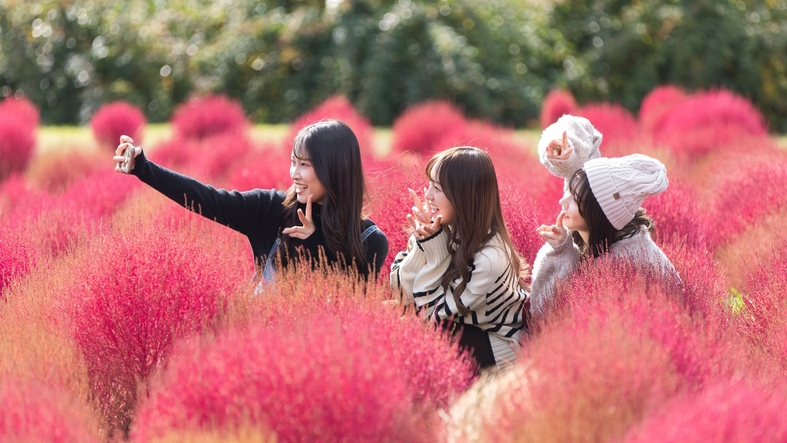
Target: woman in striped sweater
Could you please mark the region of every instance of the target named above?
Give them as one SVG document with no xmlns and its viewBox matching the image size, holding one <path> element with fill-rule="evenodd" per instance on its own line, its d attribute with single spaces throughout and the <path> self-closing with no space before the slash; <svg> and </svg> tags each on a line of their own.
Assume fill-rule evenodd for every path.
<svg viewBox="0 0 787 443">
<path fill-rule="evenodd" d="M 491 158 L 485 151 L 471 147 L 457 147 L 436 154 L 425 166 L 429 184 L 423 205 L 413 190 L 409 190 L 415 202 L 412 214 L 407 216 L 412 230 L 407 250 L 399 252 L 392 265 L 391 286 L 401 302 L 415 307 L 417 311 L 430 320 L 449 328 L 458 336 L 460 345 L 468 350 L 482 368 L 493 367 L 504 368 L 516 359 L 516 349 L 520 346 L 524 329 L 523 305 L 528 295 L 520 285 L 523 263 L 516 251 L 503 220 L 496 175 Z"/>
</svg>

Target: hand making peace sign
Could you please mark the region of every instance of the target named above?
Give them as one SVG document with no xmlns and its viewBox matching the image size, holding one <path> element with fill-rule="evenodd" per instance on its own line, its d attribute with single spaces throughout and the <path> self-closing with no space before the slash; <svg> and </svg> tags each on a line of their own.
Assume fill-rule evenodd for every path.
<svg viewBox="0 0 787 443">
<path fill-rule="evenodd" d="M 430 211 L 428 201 L 421 202 L 414 189 L 408 189 L 410 195 L 413 199 L 415 205 L 411 208 L 413 213 L 407 215 L 407 219 L 411 226 L 411 232 L 417 240 L 422 240 L 431 236 L 439 231 L 441 227 L 442 215 L 438 215 L 436 219 L 432 220 L 428 215 Z"/>
<path fill-rule="evenodd" d="M 298 226 L 288 227 L 282 230 L 283 233 L 295 238 L 301 239 L 305 239 L 315 232 L 315 226 L 312 219 L 312 195 L 309 195 L 307 199 L 305 216 L 302 209 L 297 209 L 297 214 L 302 225 L 303 226 Z"/>
<path fill-rule="evenodd" d="M 567 134 L 564 130 L 562 138 L 562 144 L 555 140 L 551 141 L 546 147 L 547 158 L 552 159 L 567 160 L 574 149 L 568 144 L 567 138 Z"/>
</svg>

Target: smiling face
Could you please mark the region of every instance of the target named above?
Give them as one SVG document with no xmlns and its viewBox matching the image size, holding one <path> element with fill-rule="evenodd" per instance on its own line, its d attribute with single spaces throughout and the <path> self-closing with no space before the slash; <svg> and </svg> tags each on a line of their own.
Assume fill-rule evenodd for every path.
<svg viewBox="0 0 787 443">
<path fill-rule="evenodd" d="M 573 196 L 569 191 L 566 191 L 563 197 L 558 201 L 562 207 L 565 214 L 563 220 L 563 226 L 571 230 L 580 232 L 580 234 L 588 232 L 588 227 L 585 220 L 580 213 L 578 205 Z"/>
<path fill-rule="evenodd" d="M 426 192 L 425 197 L 430 207 L 430 214 L 433 220 L 439 215 L 442 215 L 442 225 L 449 225 L 453 223 L 455 216 L 455 209 L 444 192 L 437 178 L 440 165 L 439 163 L 431 169 L 430 180 L 430 185 Z"/>
<path fill-rule="evenodd" d="M 294 149 L 291 156 L 290 175 L 296 188 L 296 195 L 299 203 L 306 203 L 309 196 L 312 195 L 312 203 L 321 204 L 326 193 L 325 188 L 319 180 L 310 159 L 297 156 Z"/>
</svg>

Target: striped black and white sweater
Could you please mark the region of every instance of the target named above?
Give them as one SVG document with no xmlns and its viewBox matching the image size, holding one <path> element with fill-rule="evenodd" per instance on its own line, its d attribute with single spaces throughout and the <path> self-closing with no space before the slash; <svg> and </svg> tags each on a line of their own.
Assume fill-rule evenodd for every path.
<svg viewBox="0 0 787 443">
<path fill-rule="evenodd" d="M 465 315 L 459 314 L 451 289 L 459 283 L 458 279 L 449 285 L 448 292 L 444 291 L 440 281 L 450 265 L 451 255 L 448 249 L 448 235 L 444 229 L 427 239 L 418 241 L 412 235 L 408 242 L 408 250 L 399 252 L 392 265 L 390 277 L 392 290 L 401 295 L 403 303 L 414 304 L 421 314 L 433 321 L 448 320 L 464 325 L 473 325 L 488 333 L 496 364 L 501 370 L 517 359 L 515 349 L 521 346 L 524 325 L 523 306 L 528 294 L 519 286 L 519 277 L 513 272 L 506 246 L 498 235 L 494 237 L 472 258 L 470 276 L 460 297 L 461 303 L 472 312 Z"/>
</svg>

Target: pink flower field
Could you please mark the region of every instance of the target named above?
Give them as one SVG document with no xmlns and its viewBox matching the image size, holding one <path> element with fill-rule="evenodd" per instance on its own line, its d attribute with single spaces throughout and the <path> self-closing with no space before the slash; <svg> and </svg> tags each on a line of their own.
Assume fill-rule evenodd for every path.
<svg viewBox="0 0 787 443">
<path fill-rule="evenodd" d="M 369 217 L 387 234 L 391 248 L 380 277 L 362 284 L 333 269 L 285 269 L 263 295 L 254 297 L 252 251 L 244 236 L 183 209 L 129 176 L 113 172 L 111 148 L 119 133 L 142 139 L 146 126 L 143 114 L 130 103 L 108 104 L 96 113 L 83 144 L 70 151 L 42 149 L 38 109 L 26 100 L 7 99 L 0 108 L 0 441 L 71 442 L 608 442 L 787 442 L 784 412 L 787 401 L 787 151 L 749 100 L 725 90 L 688 91 L 665 85 L 649 93 L 638 114 L 612 103 L 577 103 L 568 91 L 553 91 L 546 100 L 540 122 L 545 127 L 567 112 L 586 117 L 603 133 L 602 157 L 640 152 L 661 160 L 668 168 L 669 189 L 642 205 L 657 223 L 653 237 L 681 275 L 679 286 L 604 257 L 582 267 L 561 285 L 548 313 L 533 321 L 516 365 L 507 372 L 476 375 L 469 356 L 447 335 L 389 303 L 388 270 L 395 254 L 407 246 L 406 216 L 412 204 L 406 188 L 421 189 L 427 184 L 423 169 L 432 153 L 461 144 L 487 149 L 496 164 L 505 219 L 522 259 L 531 265 L 542 242 L 535 227 L 555 223 L 563 182 L 540 165 L 535 149 L 539 132 L 525 133 L 464 116 L 463 110 L 439 100 L 406 108 L 384 137 L 342 96 L 331 97 L 275 137 L 254 129 L 238 102 L 221 95 L 191 99 L 173 113 L 170 135 L 144 145 L 150 159 L 219 188 L 289 188 L 289 152 L 298 128 L 329 117 L 347 122 L 359 137 L 367 181 Z"/>
</svg>

